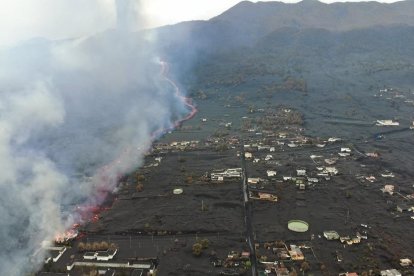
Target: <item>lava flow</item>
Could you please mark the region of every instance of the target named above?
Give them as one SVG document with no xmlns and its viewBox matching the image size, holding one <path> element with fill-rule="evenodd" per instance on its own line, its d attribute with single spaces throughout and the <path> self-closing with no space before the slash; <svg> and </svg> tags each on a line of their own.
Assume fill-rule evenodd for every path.
<svg viewBox="0 0 414 276">
<path fill-rule="evenodd" d="M 74 211 L 76 220 L 70 229 L 66 232 L 57 234 L 55 238 L 55 243 L 62 243 L 77 238 L 83 237 L 84 235 L 78 235 L 78 229 L 81 224 L 88 222 L 97 222 L 99 219 L 99 214 L 103 211 L 110 209 L 117 199 L 116 197 L 111 200 L 108 200 L 108 196 L 113 194 L 112 192 L 121 178 L 121 174 L 117 172 L 117 167 L 121 167 L 123 163 L 130 159 L 130 156 L 142 153 L 148 150 L 148 149 L 130 147 L 124 150 L 118 158 L 109 164 L 104 166 L 98 170 L 95 182 L 99 182 L 98 188 L 93 197 L 92 203 L 77 206 Z M 160 60 L 161 71 L 160 73 L 163 78 L 167 82 L 173 87 L 175 95 L 185 106 L 189 111 L 187 115 L 180 119 L 174 121 L 170 127 L 160 129 L 152 133 L 151 138 L 151 142 L 152 142 L 167 132 L 179 127 L 182 123 L 193 118 L 198 111 L 191 98 L 186 97 L 181 91 L 177 84 L 173 80 L 168 77 L 169 69 L 169 65 L 167 62 Z M 110 205 L 103 206 L 104 201 L 111 201 Z"/>
<path fill-rule="evenodd" d="M 153 140 L 154 140 L 163 134 L 180 126 L 182 123 L 191 119 L 196 115 L 198 111 L 196 107 L 193 103 L 191 98 L 187 97 L 183 94 L 178 86 L 173 80 L 168 77 L 169 69 L 169 65 L 167 62 L 160 60 L 159 62 L 161 66 L 161 76 L 174 88 L 175 96 L 180 99 L 181 102 L 188 108 L 189 112 L 186 116 L 174 122 L 173 123 L 171 127 L 167 128 L 163 128 L 156 131 L 152 134 L 152 136 Z"/>
</svg>

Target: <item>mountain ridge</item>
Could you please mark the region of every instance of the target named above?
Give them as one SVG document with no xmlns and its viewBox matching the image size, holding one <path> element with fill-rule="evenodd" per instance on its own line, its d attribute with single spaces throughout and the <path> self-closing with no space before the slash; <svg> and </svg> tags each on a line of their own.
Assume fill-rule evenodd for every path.
<svg viewBox="0 0 414 276">
<path fill-rule="evenodd" d="M 254 31 L 262 34 L 270 32 L 277 28 L 286 27 L 315 28 L 321 28 L 338 31 L 344 31 L 359 28 L 366 28 L 379 25 L 408 24 L 414 26 L 414 1 L 403 1 L 392 3 L 381 3 L 373 1 L 369 2 L 339 2 L 328 4 L 315 0 L 306 0 L 295 4 L 275 1 L 273 2 L 259 2 L 255 3 L 247 1 L 241 2 L 219 15 L 209 20 L 209 22 L 218 21 L 227 21 L 242 27 L 247 31 Z"/>
</svg>

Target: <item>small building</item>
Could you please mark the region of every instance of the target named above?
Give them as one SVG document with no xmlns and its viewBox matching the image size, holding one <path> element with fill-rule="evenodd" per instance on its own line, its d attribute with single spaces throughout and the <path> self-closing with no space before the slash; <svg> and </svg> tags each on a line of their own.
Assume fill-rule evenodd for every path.
<svg viewBox="0 0 414 276">
<path fill-rule="evenodd" d="M 83 259 L 88 260 L 92 260 L 96 259 L 97 255 L 97 252 L 87 252 L 83 255 Z"/>
<path fill-rule="evenodd" d="M 404 267 L 411 266 L 413 264 L 411 259 L 405 258 L 404 259 L 400 259 L 400 265 Z"/>
<path fill-rule="evenodd" d="M 395 176 L 392 172 L 386 171 L 388 172 L 381 173 L 381 176 L 385 178 L 394 178 Z"/>
<path fill-rule="evenodd" d="M 248 152 L 244 152 L 246 153 L 244 154 L 246 159 L 249 159 L 253 158 L 253 157 L 252 153 Z"/>
<path fill-rule="evenodd" d="M 260 182 L 260 178 L 248 178 L 248 183 L 251 184 L 258 184 Z"/>
<path fill-rule="evenodd" d="M 369 176 L 365 177 L 366 180 L 372 183 L 376 181 L 376 177 L 371 175 L 372 176 Z"/>
<path fill-rule="evenodd" d="M 359 244 L 361 242 L 361 238 L 359 237 L 356 237 L 352 238 L 352 243 L 355 244 Z"/>
<path fill-rule="evenodd" d="M 116 255 L 117 251 L 117 249 L 114 250 L 100 251 L 97 252 L 96 259 L 98 261 L 107 261 L 112 260 L 115 255 Z"/>
<path fill-rule="evenodd" d="M 344 147 L 346 148 L 341 148 L 341 152 L 350 153 L 351 153 L 352 150 L 350 148 Z"/>
<path fill-rule="evenodd" d="M 155 160 L 156 162 L 161 163 L 161 162 L 163 158 L 164 157 L 156 157 Z"/>
<path fill-rule="evenodd" d="M 372 153 L 366 153 L 366 156 L 369 157 L 374 158 L 378 158 L 379 156 L 379 154 L 375 152 L 370 152 Z"/>
<path fill-rule="evenodd" d="M 319 179 L 317 178 L 308 177 L 307 180 L 308 182 L 313 183 L 318 183 L 319 181 Z"/>
<path fill-rule="evenodd" d="M 275 177 L 277 174 L 277 172 L 272 170 L 268 170 L 267 172 L 267 176 L 270 177 Z"/>
<path fill-rule="evenodd" d="M 248 260 L 250 257 L 250 252 L 246 251 L 243 251 L 241 254 L 241 258 L 244 259 Z"/>
<path fill-rule="evenodd" d="M 303 254 L 300 248 L 295 245 L 290 245 L 289 255 L 290 255 L 292 260 L 297 261 L 301 261 L 305 259 Z"/>
<path fill-rule="evenodd" d="M 238 259 L 240 255 L 240 253 L 236 251 L 232 251 L 228 253 L 227 258 L 230 259 Z"/>
<path fill-rule="evenodd" d="M 338 173 L 338 169 L 337 171 L 336 167 L 326 167 L 325 170 L 328 174 L 333 175 L 337 175 Z"/>
<path fill-rule="evenodd" d="M 403 213 L 401 212 L 406 212 L 410 210 L 410 205 L 409 207 L 406 203 L 402 202 L 404 203 L 399 203 L 396 208 L 397 211 Z"/>
<path fill-rule="evenodd" d="M 324 237 L 328 240 L 338 240 L 340 237 L 338 233 L 335 231 L 331 230 L 329 231 L 324 231 L 323 233 Z"/>
<path fill-rule="evenodd" d="M 328 139 L 328 142 L 334 143 L 332 142 L 337 142 L 341 141 L 341 138 L 332 137 Z"/>
<path fill-rule="evenodd" d="M 385 185 L 383 189 L 382 187 L 381 191 L 384 193 L 389 193 L 387 194 L 393 195 L 395 187 L 393 186 L 395 185 Z"/>
<path fill-rule="evenodd" d="M 278 197 L 272 194 L 259 192 L 258 195 L 260 200 L 271 201 L 276 202 L 278 201 Z"/>
<path fill-rule="evenodd" d="M 399 122 L 398 122 L 391 120 L 377 120 L 376 123 L 377 126 L 399 126 Z"/>
<path fill-rule="evenodd" d="M 297 176 L 306 176 L 306 169 L 297 169 L 296 172 L 297 172 Z"/>
<path fill-rule="evenodd" d="M 398 270 L 394 269 L 390 269 L 388 270 L 383 270 L 379 273 L 381 273 L 381 276 L 402 276 L 402 275 Z"/>
</svg>

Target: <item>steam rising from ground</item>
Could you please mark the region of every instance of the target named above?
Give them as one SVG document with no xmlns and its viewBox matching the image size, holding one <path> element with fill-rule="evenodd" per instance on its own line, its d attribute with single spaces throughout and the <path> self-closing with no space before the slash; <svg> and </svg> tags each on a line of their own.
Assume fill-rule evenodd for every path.
<svg viewBox="0 0 414 276">
<path fill-rule="evenodd" d="M 102 199 L 94 196 L 96 191 L 112 191 L 116 184 L 117 177 L 140 165 L 143 155 L 152 142 L 151 134 L 160 129 L 170 127 L 172 122 L 185 112 L 184 104 L 174 94 L 170 85 L 160 74 L 160 68 L 156 61 L 153 42 L 135 33 L 127 32 L 130 20 L 130 5 L 137 4 L 130 1 L 118 1 L 118 28 L 87 38 L 66 41 L 52 42 L 40 39 L 30 41 L 17 47 L 0 52 L 0 164 L 2 169 L 0 178 L 0 275 L 21 275 L 40 264 L 42 256 L 37 255 L 33 263 L 29 261 L 43 240 L 49 240 L 79 219 L 73 211 L 76 204 L 88 202 L 97 203 Z"/>
</svg>

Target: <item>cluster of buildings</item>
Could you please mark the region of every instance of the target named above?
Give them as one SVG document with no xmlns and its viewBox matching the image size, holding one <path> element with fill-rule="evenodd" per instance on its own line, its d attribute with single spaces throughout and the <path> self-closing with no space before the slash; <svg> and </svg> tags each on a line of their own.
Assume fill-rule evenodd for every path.
<svg viewBox="0 0 414 276">
<path fill-rule="evenodd" d="M 36 253 L 43 252 L 47 252 L 47 256 L 44 262 L 46 271 L 41 272 L 37 275 L 50 275 L 57 271 L 61 272 L 66 271 L 61 275 L 80 275 L 87 271 L 94 271 L 100 275 L 119 275 L 119 273 L 123 273 L 126 275 L 155 275 L 158 262 L 158 258 L 157 254 L 150 250 L 143 252 L 141 257 L 136 256 L 132 258 L 128 252 L 124 252 L 123 256 L 118 256 L 120 249 L 118 248 L 110 248 L 106 250 L 91 250 L 84 252 L 80 251 L 73 247 L 61 246 L 54 246 L 50 243 L 44 242 L 41 249 Z"/>
<path fill-rule="evenodd" d="M 288 247 L 282 240 L 277 242 L 265 242 L 262 247 L 259 243 L 255 245 L 259 263 L 265 267 L 264 273 L 268 275 L 288 276 L 291 271 L 289 271 L 288 266 L 290 266 L 294 263 L 303 264 L 306 260 L 305 255 L 303 251 L 305 249 L 311 249 L 311 247 L 304 244 L 300 245 L 290 244 Z"/>
<path fill-rule="evenodd" d="M 158 152 L 167 151 L 181 151 L 192 150 L 198 147 L 199 147 L 200 141 L 196 140 L 191 140 L 193 141 L 175 141 L 168 144 L 166 143 L 155 143 L 153 146 L 153 150 Z"/>
<path fill-rule="evenodd" d="M 323 236 L 328 240 L 339 240 L 342 244 L 351 245 L 356 244 L 360 244 L 361 242 L 361 240 L 365 240 L 368 239 L 367 233 L 366 231 L 362 232 L 362 234 L 359 232 L 358 231 L 354 237 L 350 237 L 349 235 L 345 236 L 340 236 L 336 231 L 332 230 L 329 231 L 324 231 Z"/>
<path fill-rule="evenodd" d="M 230 169 L 216 170 L 212 171 L 210 175 L 210 177 L 211 181 L 220 182 L 222 182 L 228 180 L 241 179 L 242 175 L 242 168 L 228 168 Z"/>
</svg>

